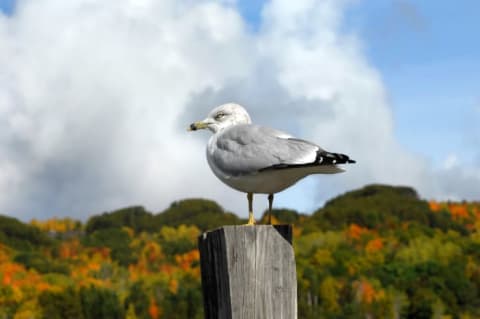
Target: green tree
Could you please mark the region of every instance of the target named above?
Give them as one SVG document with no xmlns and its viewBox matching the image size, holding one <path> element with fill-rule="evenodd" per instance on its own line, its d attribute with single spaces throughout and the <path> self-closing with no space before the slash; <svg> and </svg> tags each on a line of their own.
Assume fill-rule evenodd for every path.
<svg viewBox="0 0 480 319">
<path fill-rule="evenodd" d="M 93 286 L 86 288 L 81 288 L 79 293 L 85 319 L 94 319 L 99 318 L 110 319 L 120 319 L 125 317 L 125 313 L 123 308 L 116 293 L 110 290 Z"/>
<path fill-rule="evenodd" d="M 46 291 L 42 292 L 39 297 L 39 304 L 41 305 L 42 309 L 43 318 L 48 319 L 69 319 L 71 318 L 84 319 L 81 302 L 78 293 L 71 287 L 67 287 L 64 291 L 60 292 L 56 292 Z"/>
<path fill-rule="evenodd" d="M 145 288 L 142 282 L 135 282 L 130 288 L 129 293 L 127 297 L 124 302 L 124 309 L 129 309 L 130 307 L 134 307 L 134 312 L 137 318 L 142 319 L 148 319 L 149 315 L 148 310 L 150 301 L 148 296 L 145 291 Z"/>
<path fill-rule="evenodd" d="M 84 238 L 83 239 L 83 244 L 90 247 L 108 247 L 111 251 L 111 255 L 112 259 L 117 260 L 119 264 L 123 266 L 127 266 L 135 261 L 130 248 L 131 239 L 129 235 L 125 230 L 117 228 L 109 228 L 97 230 L 92 233 Z"/>
<path fill-rule="evenodd" d="M 41 273 L 58 273 L 67 275 L 71 273 L 70 272 L 68 265 L 60 261 L 53 260 L 38 252 L 21 252 L 15 256 L 14 261 L 22 264 L 29 269 L 34 269 Z"/>
</svg>

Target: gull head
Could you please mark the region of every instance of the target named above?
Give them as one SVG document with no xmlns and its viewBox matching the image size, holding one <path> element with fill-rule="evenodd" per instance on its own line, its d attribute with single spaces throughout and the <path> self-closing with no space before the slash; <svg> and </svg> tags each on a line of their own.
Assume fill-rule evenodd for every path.
<svg viewBox="0 0 480 319">
<path fill-rule="evenodd" d="M 189 131 L 193 131 L 201 129 L 208 129 L 214 133 L 221 131 L 226 128 L 236 125 L 243 124 L 250 124 L 251 120 L 249 115 L 247 112 L 241 105 L 233 103 L 228 103 L 219 106 L 213 109 L 204 120 L 192 123 L 189 127 Z"/>
</svg>

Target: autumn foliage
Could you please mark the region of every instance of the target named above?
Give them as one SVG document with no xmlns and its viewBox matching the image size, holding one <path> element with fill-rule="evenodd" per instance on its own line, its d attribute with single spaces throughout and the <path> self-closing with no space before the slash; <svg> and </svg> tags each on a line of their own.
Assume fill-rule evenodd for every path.
<svg viewBox="0 0 480 319">
<path fill-rule="evenodd" d="M 273 211 L 274 222 L 294 224 L 294 245 L 297 262 L 299 319 L 330 318 L 480 318 L 480 204 L 473 202 L 445 202 L 421 200 L 411 188 L 373 185 L 336 197 L 311 215 L 303 215 L 293 210 L 279 209 Z M 210 201 L 186 200 L 174 203 L 164 212 L 155 215 L 138 206 L 94 216 L 84 222 L 62 217 L 23 223 L 11 217 L 0 216 L 0 318 L 145 318 L 158 319 L 203 318 L 200 276 L 200 258 L 197 248 L 197 238 L 204 230 L 224 224 L 242 224 L 242 220 Z"/>
</svg>

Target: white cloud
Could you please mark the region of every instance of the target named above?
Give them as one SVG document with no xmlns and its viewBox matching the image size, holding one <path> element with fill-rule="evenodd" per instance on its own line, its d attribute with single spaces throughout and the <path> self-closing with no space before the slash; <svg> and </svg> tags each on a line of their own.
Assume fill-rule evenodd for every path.
<svg viewBox="0 0 480 319">
<path fill-rule="evenodd" d="M 192 158 L 191 154 L 203 154 L 203 147 L 175 125 L 176 118 L 193 92 L 209 87 L 219 87 L 226 79 L 242 76 L 250 71 L 251 62 L 243 57 L 248 53 L 248 40 L 241 17 L 233 10 L 214 3 L 187 4 L 175 1 L 145 2 L 140 6 L 134 1 L 112 1 L 98 2 L 75 0 L 67 3 L 55 1 L 19 1 L 16 15 L 2 22 L 0 43 L 6 44 L 0 54 L 1 69 L 0 110 L 2 117 L 1 163 L 2 211 L 24 217 L 58 214 L 87 214 L 138 202 L 157 209 L 182 196 L 212 196 L 212 192 L 191 191 L 197 180 L 209 180 L 208 172 L 201 169 L 204 163 L 199 159 Z"/>
<path fill-rule="evenodd" d="M 346 4 L 340 1 L 298 1 L 274 0 L 265 7 L 259 33 L 251 34 L 232 1 L 163 1 L 19 0 L 16 13 L 10 17 L 0 17 L 0 211 L 23 218 L 69 215 L 79 217 L 132 204 L 142 204 L 153 210 L 161 210 L 173 200 L 189 197 L 213 198 L 226 208 L 245 215 L 246 198 L 217 181 L 206 164 L 204 150 L 207 134 L 187 134 L 184 129 L 189 122 L 203 117 L 210 108 L 224 102 L 235 101 L 245 104 L 257 122 L 280 127 L 315 141 L 329 150 L 349 153 L 359 162 L 344 175 L 315 178 L 330 187 L 319 187 L 318 197 L 297 199 L 308 203 L 286 203 L 278 195 L 279 204 L 294 207 L 311 207 L 340 191 L 372 182 L 416 185 L 425 196 L 435 195 L 440 187 L 434 185 L 426 161 L 408 152 L 395 141 L 392 115 L 380 76 L 363 55 L 359 40 L 354 35 L 342 33 L 342 14 Z M 264 199 L 257 200 L 256 211 L 265 209 Z"/>
<path fill-rule="evenodd" d="M 458 166 L 459 160 L 456 154 L 449 154 L 444 161 L 442 166 L 444 170 L 449 170 L 457 166 Z"/>
</svg>

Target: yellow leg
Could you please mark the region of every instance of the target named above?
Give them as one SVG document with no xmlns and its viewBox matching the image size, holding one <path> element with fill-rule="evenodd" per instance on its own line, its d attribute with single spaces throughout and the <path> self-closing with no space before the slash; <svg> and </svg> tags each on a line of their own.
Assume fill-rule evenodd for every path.
<svg viewBox="0 0 480 319">
<path fill-rule="evenodd" d="M 249 217 L 247 225 L 254 225 L 255 223 L 253 211 L 253 193 L 247 193 L 248 204 L 249 212 Z"/>
<path fill-rule="evenodd" d="M 269 194 L 268 196 L 269 206 L 269 213 L 268 222 L 271 226 L 272 224 L 272 208 L 274 196 L 273 194 Z"/>
</svg>

